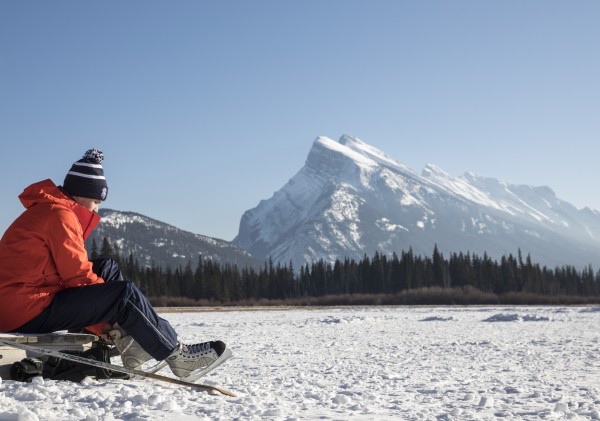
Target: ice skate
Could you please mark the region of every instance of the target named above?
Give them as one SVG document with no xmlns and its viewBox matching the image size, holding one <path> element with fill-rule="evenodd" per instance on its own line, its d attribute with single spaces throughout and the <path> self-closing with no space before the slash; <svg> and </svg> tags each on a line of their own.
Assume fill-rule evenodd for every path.
<svg viewBox="0 0 600 421">
<path fill-rule="evenodd" d="M 167 362 L 172 371 L 177 377 L 191 381 L 193 381 L 221 364 L 232 356 L 231 352 L 222 341 L 212 341 L 190 345 L 179 344 L 178 348 L 167 358 Z"/>
<path fill-rule="evenodd" d="M 113 329 L 108 332 L 108 336 L 113 342 L 120 353 L 123 364 L 124 367 L 132 369 L 140 368 L 144 363 L 152 359 L 152 357 L 129 335 L 116 324 Z"/>
</svg>

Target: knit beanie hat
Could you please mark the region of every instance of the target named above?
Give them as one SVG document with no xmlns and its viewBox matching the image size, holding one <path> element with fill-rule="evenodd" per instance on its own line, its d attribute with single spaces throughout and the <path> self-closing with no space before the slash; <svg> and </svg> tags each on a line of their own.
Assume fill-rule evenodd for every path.
<svg viewBox="0 0 600 421">
<path fill-rule="evenodd" d="M 104 201 L 107 196 L 108 188 L 101 163 L 104 158 L 102 151 L 95 149 L 90 149 L 85 152 L 82 158 L 76 162 L 74 162 L 66 176 L 63 185 L 64 189 L 73 196 L 77 196 Z"/>
</svg>

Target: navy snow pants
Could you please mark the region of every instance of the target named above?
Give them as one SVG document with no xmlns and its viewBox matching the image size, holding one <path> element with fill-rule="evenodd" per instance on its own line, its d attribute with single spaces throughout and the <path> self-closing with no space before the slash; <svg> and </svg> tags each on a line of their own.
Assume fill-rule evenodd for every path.
<svg viewBox="0 0 600 421">
<path fill-rule="evenodd" d="M 65 289 L 55 295 L 50 305 L 37 316 L 14 331 L 20 333 L 48 333 L 61 330 L 80 329 L 105 321 L 112 324 L 117 323 L 142 346 L 144 350 L 157 360 L 163 360 L 171 354 L 177 346 L 177 334 L 167 321 L 158 316 L 146 298 L 133 282 L 125 281 L 116 261 L 112 259 L 100 259 L 92 260 L 94 273 L 104 279 L 105 283 Z"/>
</svg>

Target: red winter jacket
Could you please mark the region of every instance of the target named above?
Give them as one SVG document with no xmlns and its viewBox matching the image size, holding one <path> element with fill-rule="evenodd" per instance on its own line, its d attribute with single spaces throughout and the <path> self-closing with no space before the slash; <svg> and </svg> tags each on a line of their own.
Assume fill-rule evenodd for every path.
<svg viewBox="0 0 600 421">
<path fill-rule="evenodd" d="M 68 288 L 105 282 L 94 273 L 83 242 L 100 221 L 99 215 L 81 206 L 62 192 L 51 180 L 45 180 L 28 186 L 19 197 L 26 209 L 12 224 L 6 231 L 0 241 L 0 332 L 10 332 L 26 323 L 42 312 L 52 300 L 55 293 Z"/>
</svg>

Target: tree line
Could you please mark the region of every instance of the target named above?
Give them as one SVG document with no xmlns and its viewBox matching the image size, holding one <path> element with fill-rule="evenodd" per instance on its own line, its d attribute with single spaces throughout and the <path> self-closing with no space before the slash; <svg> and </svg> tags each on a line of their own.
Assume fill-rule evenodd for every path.
<svg viewBox="0 0 600 421">
<path fill-rule="evenodd" d="M 178 298 L 167 302 L 193 305 L 202 302 L 226 304 L 273 300 L 283 302 L 297 300 L 309 297 L 397 295 L 409 291 L 428 289 L 432 291 L 457 290 L 477 290 L 484 294 L 499 296 L 516 293 L 530 295 L 554 297 L 600 297 L 600 271 L 595 274 L 591 265 L 581 270 L 568 265 L 551 269 L 533 262 L 529 254 L 524 259 L 519 249 L 516 255 L 503 256 L 499 261 L 491 259 L 485 252 L 482 256 L 470 253 L 453 253 L 446 259 L 435 245 L 431 256 L 416 255 L 411 249 L 390 256 L 376 252 L 370 257 L 366 255 L 360 260 L 347 258 L 330 263 L 321 260 L 302 266 L 297 272 L 291 263 L 285 264 L 275 263 L 270 259 L 259 269 L 243 267 L 228 263 L 221 264 L 200 255 L 195 263 L 188 261 L 186 265 L 175 268 L 151 266 L 141 266 L 133 254 L 121 256 L 118 246 L 113 244 L 105 237 L 100 247 L 93 241 L 91 257 L 111 257 L 118 261 L 126 279 L 133 281 L 147 296 L 155 299 Z"/>
</svg>

